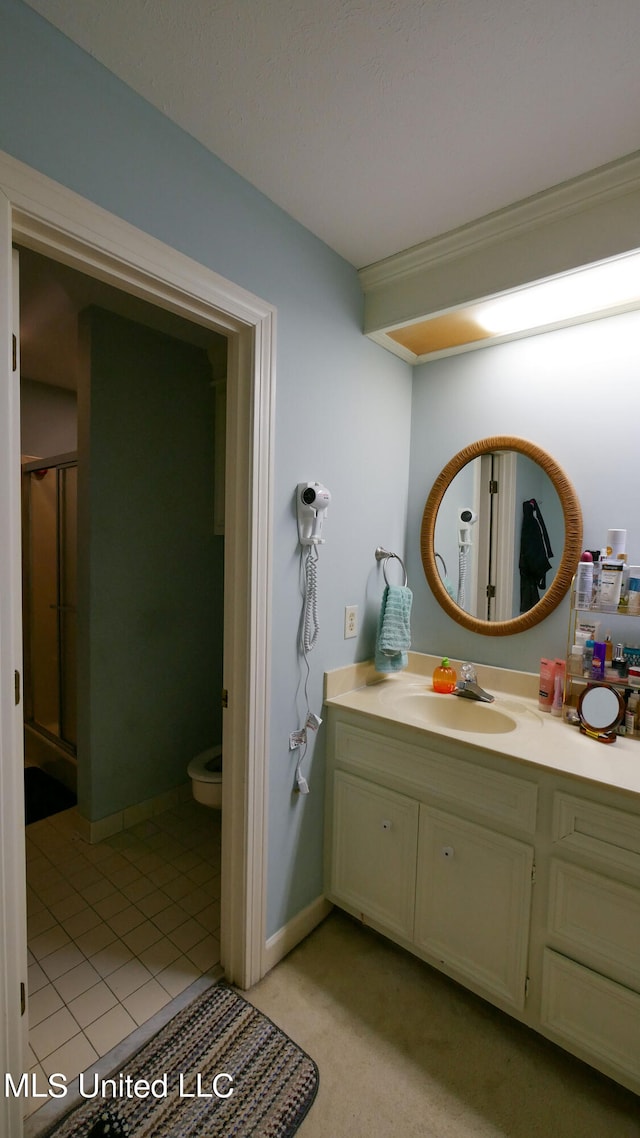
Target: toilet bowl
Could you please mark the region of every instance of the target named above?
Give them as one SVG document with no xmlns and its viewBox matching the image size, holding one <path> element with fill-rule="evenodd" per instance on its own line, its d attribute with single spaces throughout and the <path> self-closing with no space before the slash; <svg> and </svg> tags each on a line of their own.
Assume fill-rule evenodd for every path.
<svg viewBox="0 0 640 1138">
<path fill-rule="evenodd" d="M 193 796 L 195 800 L 209 807 L 220 809 L 222 804 L 222 747 L 218 745 L 210 748 L 195 756 L 188 765 L 188 774 L 191 779 Z"/>
</svg>

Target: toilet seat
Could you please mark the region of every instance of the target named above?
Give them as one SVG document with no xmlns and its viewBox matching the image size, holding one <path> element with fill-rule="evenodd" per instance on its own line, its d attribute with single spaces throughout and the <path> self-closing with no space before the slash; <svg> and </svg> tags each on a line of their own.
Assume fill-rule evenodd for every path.
<svg viewBox="0 0 640 1138">
<path fill-rule="evenodd" d="M 217 809 L 221 809 L 222 797 L 222 747 L 218 745 L 207 749 L 192 758 L 188 765 L 188 775 L 191 780 L 192 790 L 194 799 L 204 805 Z"/>
<path fill-rule="evenodd" d="M 199 781 L 217 783 L 222 781 L 222 746 L 216 746 L 207 749 L 194 757 L 188 764 L 188 776 Z"/>
</svg>

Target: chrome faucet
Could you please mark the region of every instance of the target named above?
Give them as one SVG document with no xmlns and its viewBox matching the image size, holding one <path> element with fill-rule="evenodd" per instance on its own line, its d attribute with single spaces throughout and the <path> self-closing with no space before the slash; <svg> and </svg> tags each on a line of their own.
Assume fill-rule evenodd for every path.
<svg viewBox="0 0 640 1138">
<path fill-rule="evenodd" d="M 477 679 L 477 674 L 475 666 L 470 663 L 464 663 L 461 668 L 461 679 L 457 682 L 455 692 L 452 694 L 477 701 L 490 703 L 494 701 L 495 697 L 487 692 L 479 686 Z"/>
</svg>

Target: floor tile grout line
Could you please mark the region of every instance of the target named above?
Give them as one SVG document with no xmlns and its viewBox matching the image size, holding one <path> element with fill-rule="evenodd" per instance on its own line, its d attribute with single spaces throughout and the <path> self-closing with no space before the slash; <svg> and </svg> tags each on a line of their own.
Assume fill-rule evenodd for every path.
<svg viewBox="0 0 640 1138">
<path fill-rule="evenodd" d="M 108 854 L 104 859 L 87 860 L 87 866 L 82 866 L 79 872 L 74 875 L 75 883 L 91 870 L 96 874 L 95 886 L 108 882 L 112 891 L 103 898 L 120 892 L 126 902 L 125 908 L 134 910 L 141 919 L 138 923 L 121 936 L 113 928 L 80 889 L 90 890 L 90 883 L 73 884 L 63 873 L 66 860 L 55 862 L 56 854 L 55 848 L 49 857 L 45 852 L 42 845 L 38 844 L 36 861 L 43 858 L 48 862 L 52 872 L 59 877 L 57 885 L 64 884 L 70 887 L 70 891 L 56 900 L 56 906 L 71 904 L 74 911 L 61 918 L 56 915 L 42 899 L 37 887 L 30 883 L 33 893 L 39 904 L 38 912 L 44 911 L 54 923 L 46 932 L 57 926 L 69 937 L 69 941 L 63 945 L 62 949 L 72 947 L 76 949 L 82 959 L 52 980 L 41 966 L 46 957 L 34 958 L 36 964 L 46 978 L 45 988 L 49 984 L 61 1000 L 71 1019 L 77 1026 L 78 1030 L 62 1047 L 81 1036 L 95 1052 L 95 1046 L 85 1029 L 98 1023 L 104 1016 L 99 1014 L 96 1019 L 86 1022 L 84 1028 L 78 1022 L 68 1005 L 85 993 L 90 989 L 84 989 L 75 996 L 66 998 L 55 984 L 75 969 L 86 963 L 93 967 L 92 960 L 101 950 L 88 956 L 77 942 L 76 937 L 84 934 L 71 934 L 65 924 L 86 910 L 93 912 L 99 924 L 103 924 L 114 932 L 114 940 L 104 947 L 115 951 L 120 946 L 132 955 L 121 968 L 136 962 L 142 965 L 147 975 L 143 977 L 141 983 L 125 995 L 119 996 L 109 984 L 109 977 L 114 975 L 118 968 L 104 975 L 94 968 L 100 979 L 90 987 L 104 986 L 112 995 L 116 1003 L 111 1007 L 110 1012 L 120 1008 L 126 1014 L 129 1021 L 137 1024 L 137 1021 L 125 1005 L 126 1001 L 130 1001 L 149 984 L 156 986 L 166 995 L 168 1002 L 176 998 L 176 990 L 167 986 L 170 982 L 172 969 L 175 975 L 176 965 L 185 960 L 189 969 L 189 979 L 193 979 L 193 972 L 203 976 L 214 967 L 219 966 L 217 961 L 209 959 L 205 965 L 196 963 L 188 954 L 195 953 L 198 947 L 209 940 L 219 943 L 219 912 L 218 913 L 217 927 L 212 928 L 199 922 L 197 918 L 200 913 L 209 910 L 217 905 L 219 910 L 219 888 L 214 899 L 210 893 L 203 904 L 198 906 L 192 914 L 188 909 L 182 909 L 185 919 L 165 933 L 152 918 L 171 907 L 182 908 L 176 899 L 151 880 L 149 873 L 136 870 L 138 877 L 123 883 L 118 872 L 128 868 L 130 873 L 133 862 L 118 867 Z M 182 846 L 182 855 L 189 868 L 177 870 L 161 884 L 168 884 L 178 881 L 185 891 L 180 890 L 176 895 L 185 900 L 197 893 L 207 893 L 206 886 L 220 876 L 220 864 L 219 833 L 208 835 L 212 848 L 215 841 L 215 852 L 208 852 L 206 856 L 199 856 L 189 847 Z M 134 881 L 139 884 L 143 879 L 149 883 L 150 891 L 163 893 L 168 905 L 157 911 L 150 918 L 138 904 L 124 893 L 124 887 L 133 885 Z M 171 950 L 178 953 L 173 962 L 154 972 L 149 971 L 141 958 L 141 954 L 161 944 L 171 945 Z M 147 923 L 154 926 L 159 934 L 158 938 L 143 949 L 134 952 L 123 939 L 123 935 L 129 935 L 142 925 Z M 202 930 L 203 935 L 192 944 L 185 942 L 185 947 L 181 947 L 173 938 L 171 934 L 177 935 L 179 930 L 192 922 Z M 159 857 L 160 867 L 155 866 L 152 872 L 157 872 L 158 868 L 174 868 L 170 861 Z M 36 1058 L 39 1065 L 50 1060 L 57 1053 L 55 1049 L 42 1059 Z M 106 873 L 97 867 L 104 861 L 110 861 L 110 872 Z M 72 844 L 58 841 L 53 843 L 59 847 Z M 81 907 L 75 910 L 75 903 L 70 900 L 74 896 Z M 198 878 L 194 879 L 188 875 L 197 870 Z M 169 974 L 169 979 L 164 982 L 162 976 L 165 972 Z M 139 902 L 150 893 L 146 893 L 136 898 Z M 172 841 L 178 841 L 176 834 L 171 834 Z M 171 891 L 176 892 L 175 883 Z M 118 913 L 113 913 L 112 918 L 116 917 Z M 217 954 L 219 962 L 219 948 Z M 43 887 L 40 882 L 40 891 Z M 121 908 L 118 912 L 124 912 Z"/>
</svg>

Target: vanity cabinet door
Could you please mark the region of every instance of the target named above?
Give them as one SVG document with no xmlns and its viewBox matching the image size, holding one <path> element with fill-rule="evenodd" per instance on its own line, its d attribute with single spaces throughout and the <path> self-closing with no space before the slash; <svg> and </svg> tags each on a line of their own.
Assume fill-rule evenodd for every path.
<svg viewBox="0 0 640 1138">
<path fill-rule="evenodd" d="M 532 883 L 533 847 L 482 826 L 427 806 L 421 806 L 420 815 L 416 898 L 415 943 L 430 958 L 462 981 L 468 980 L 474 988 L 491 996 L 500 1003 L 520 1010 L 524 1007 Z"/>
<path fill-rule="evenodd" d="M 413 929 L 416 860 L 419 806 L 412 799 L 338 770 L 334 777 L 333 824 L 330 893 L 332 900 L 344 904 L 349 910 L 378 923 L 403 938 L 412 938 Z"/>
</svg>

